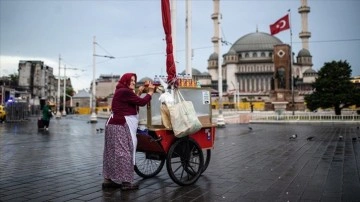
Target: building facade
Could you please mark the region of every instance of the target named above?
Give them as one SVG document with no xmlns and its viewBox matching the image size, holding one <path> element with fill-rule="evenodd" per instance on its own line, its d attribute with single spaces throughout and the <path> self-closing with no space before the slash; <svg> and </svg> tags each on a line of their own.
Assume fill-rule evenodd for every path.
<svg viewBox="0 0 360 202">
<path fill-rule="evenodd" d="M 48 99 L 53 104 L 62 103 L 62 98 L 61 100 L 57 100 L 59 92 L 61 97 L 64 96 L 64 78 L 57 78 L 54 75 L 54 69 L 46 64 L 42 61 L 30 60 L 19 60 L 18 72 L 19 76 L 18 83 L 18 88 L 22 91 L 28 92 L 29 97 L 27 98 L 30 105 L 43 105 L 39 102 L 43 102 Z M 66 85 L 65 89 L 72 88 L 71 78 L 66 78 Z M 58 89 L 58 85 L 59 79 L 60 79 L 60 89 Z"/>
<path fill-rule="evenodd" d="M 115 75 L 109 74 L 111 75 L 100 75 L 100 77 L 96 79 L 96 84 L 95 88 L 96 92 L 96 97 L 102 99 L 106 98 L 109 96 L 113 95 L 118 81 L 120 77 L 120 75 Z M 92 89 L 92 83 L 90 86 L 90 89 Z"/>
<path fill-rule="evenodd" d="M 56 88 L 55 84 L 56 80 L 53 74 L 53 68 L 47 65 L 42 61 L 28 61 L 23 60 L 19 61 L 18 72 L 19 74 L 18 87 L 30 93 L 30 103 L 38 105 L 40 100 L 50 99 L 51 100 L 55 100 L 56 96 Z"/>
</svg>

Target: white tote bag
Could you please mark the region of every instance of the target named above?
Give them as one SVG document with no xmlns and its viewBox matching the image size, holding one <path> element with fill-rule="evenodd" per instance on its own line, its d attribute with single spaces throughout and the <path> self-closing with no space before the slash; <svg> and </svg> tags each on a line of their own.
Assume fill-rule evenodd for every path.
<svg viewBox="0 0 360 202">
<path fill-rule="evenodd" d="M 179 90 L 175 90 L 175 95 L 178 96 L 178 103 L 175 104 L 168 107 L 170 113 L 170 117 L 173 131 L 175 136 L 179 138 L 182 137 L 193 134 L 200 130 L 202 127 L 202 125 L 198 118 L 192 102 L 190 101 L 185 101 Z"/>
</svg>

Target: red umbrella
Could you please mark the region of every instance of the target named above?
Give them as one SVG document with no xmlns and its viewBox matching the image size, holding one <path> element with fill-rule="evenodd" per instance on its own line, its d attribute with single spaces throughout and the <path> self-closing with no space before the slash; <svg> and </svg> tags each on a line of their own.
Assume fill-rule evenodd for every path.
<svg viewBox="0 0 360 202">
<path fill-rule="evenodd" d="M 177 87 L 176 76 L 176 70 L 173 53 L 172 35 L 171 26 L 171 22 L 170 5 L 169 0 L 161 0 L 162 18 L 165 35 L 166 43 L 166 71 L 168 76 L 167 83 L 176 87 Z"/>
</svg>

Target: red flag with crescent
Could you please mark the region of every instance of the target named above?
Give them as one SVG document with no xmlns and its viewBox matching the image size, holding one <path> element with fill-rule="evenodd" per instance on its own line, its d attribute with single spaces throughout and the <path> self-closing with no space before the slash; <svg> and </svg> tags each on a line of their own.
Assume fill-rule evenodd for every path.
<svg viewBox="0 0 360 202">
<path fill-rule="evenodd" d="M 286 30 L 290 28 L 289 18 L 289 14 L 285 15 L 285 16 L 281 18 L 273 24 L 270 25 L 270 31 L 271 35 L 274 35 L 282 31 Z"/>
<path fill-rule="evenodd" d="M 166 42 L 166 71 L 168 76 L 167 83 L 171 85 L 172 84 L 176 84 L 176 70 L 173 52 L 172 33 L 171 23 L 170 4 L 169 0 L 161 0 L 162 19 Z"/>
</svg>

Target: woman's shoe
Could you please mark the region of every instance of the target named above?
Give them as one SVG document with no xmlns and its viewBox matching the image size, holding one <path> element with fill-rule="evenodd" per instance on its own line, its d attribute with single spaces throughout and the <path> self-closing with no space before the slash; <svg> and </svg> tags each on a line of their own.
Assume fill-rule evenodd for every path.
<svg viewBox="0 0 360 202">
<path fill-rule="evenodd" d="M 124 183 L 122 183 L 121 190 L 125 191 L 126 190 L 135 190 L 139 189 L 139 185 L 137 184 L 133 184 L 126 182 Z"/>
<path fill-rule="evenodd" d="M 105 188 L 120 188 L 123 186 L 120 184 L 118 184 L 108 179 L 104 179 L 104 183 L 103 181 L 102 186 L 103 190 Z"/>
</svg>

